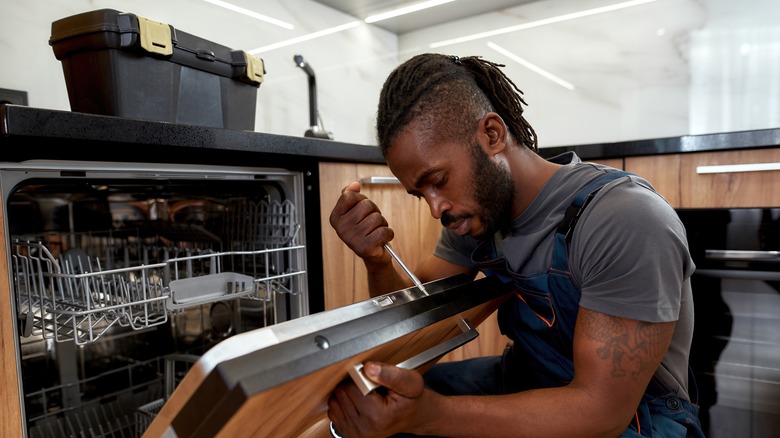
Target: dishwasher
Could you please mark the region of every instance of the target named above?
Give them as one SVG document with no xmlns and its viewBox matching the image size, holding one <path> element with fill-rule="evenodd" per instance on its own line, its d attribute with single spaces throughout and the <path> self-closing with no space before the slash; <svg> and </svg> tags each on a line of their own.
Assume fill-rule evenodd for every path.
<svg viewBox="0 0 780 438">
<path fill-rule="evenodd" d="M 16 319 L 19 379 L 23 429 L 27 437 L 139 437 L 191 366 L 207 351 L 229 337 L 305 316 L 311 312 L 307 263 L 303 172 L 276 168 L 215 165 L 51 160 L 30 160 L 0 164 L 0 181 L 8 247 L 9 287 Z"/>
</svg>

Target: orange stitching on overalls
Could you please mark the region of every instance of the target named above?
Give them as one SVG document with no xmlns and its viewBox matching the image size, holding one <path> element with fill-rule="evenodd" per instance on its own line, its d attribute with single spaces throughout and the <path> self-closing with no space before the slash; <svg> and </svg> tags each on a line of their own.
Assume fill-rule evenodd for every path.
<svg viewBox="0 0 780 438">
<path fill-rule="evenodd" d="M 640 434 L 641 434 L 641 428 L 638 416 L 638 411 L 635 411 L 635 419 L 637 427 L 637 433 Z"/>
<path fill-rule="evenodd" d="M 550 308 L 552 310 L 553 316 L 553 321 L 551 321 L 546 318 L 542 316 L 531 308 L 531 309 L 536 316 L 544 322 L 548 327 L 552 327 L 553 323 L 555 319 L 555 311 L 554 309 L 551 305 Z M 515 291 L 515 293 L 519 299 L 523 301 L 524 303 L 528 304 L 526 300 L 524 298 L 520 293 L 519 291 Z M 545 300 L 550 301 L 549 297 L 544 297 Z M 530 309 L 530 304 L 529 307 Z"/>
</svg>

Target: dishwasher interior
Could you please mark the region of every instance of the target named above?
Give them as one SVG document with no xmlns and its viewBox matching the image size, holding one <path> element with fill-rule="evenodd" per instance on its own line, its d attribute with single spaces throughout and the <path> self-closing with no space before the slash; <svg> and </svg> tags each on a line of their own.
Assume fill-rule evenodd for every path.
<svg viewBox="0 0 780 438">
<path fill-rule="evenodd" d="M 0 170 L 9 249 L 9 279 L 17 320 L 20 381 L 26 432 L 28 437 L 139 437 L 191 365 L 208 349 L 230 336 L 309 314 L 302 178 L 300 172 L 277 169 L 211 166 L 32 161 L 2 165 Z"/>
</svg>

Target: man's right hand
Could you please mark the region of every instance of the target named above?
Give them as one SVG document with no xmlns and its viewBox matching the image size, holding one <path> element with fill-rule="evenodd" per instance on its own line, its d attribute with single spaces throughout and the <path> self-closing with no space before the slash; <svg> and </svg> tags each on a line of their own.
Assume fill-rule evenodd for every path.
<svg viewBox="0 0 780 438">
<path fill-rule="evenodd" d="M 380 265 L 393 263 L 390 256 L 382 246 L 393 239 L 394 233 L 392 229 L 388 227 L 388 222 L 381 213 L 377 205 L 360 192 L 360 182 L 354 181 L 344 188 L 331 213 L 329 220 L 338 235 L 352 251 L 364 260 L 366 264 Z"/>
</svg>

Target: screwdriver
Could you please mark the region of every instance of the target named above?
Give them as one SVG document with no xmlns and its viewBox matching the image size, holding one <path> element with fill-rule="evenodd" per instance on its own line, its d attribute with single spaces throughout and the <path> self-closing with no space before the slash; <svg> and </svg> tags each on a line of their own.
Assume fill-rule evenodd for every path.
<svg viewBox="0 0 780 438">
<path fill-rule="evenodd" d="M 385 249 L 410 278 L 418 289 L 426 296 L 428 296 L 427 291 L 421 282 L 399 257 L 390 246 L 389 244 L 385 243 L 384 246 Z"/>
</svg>

